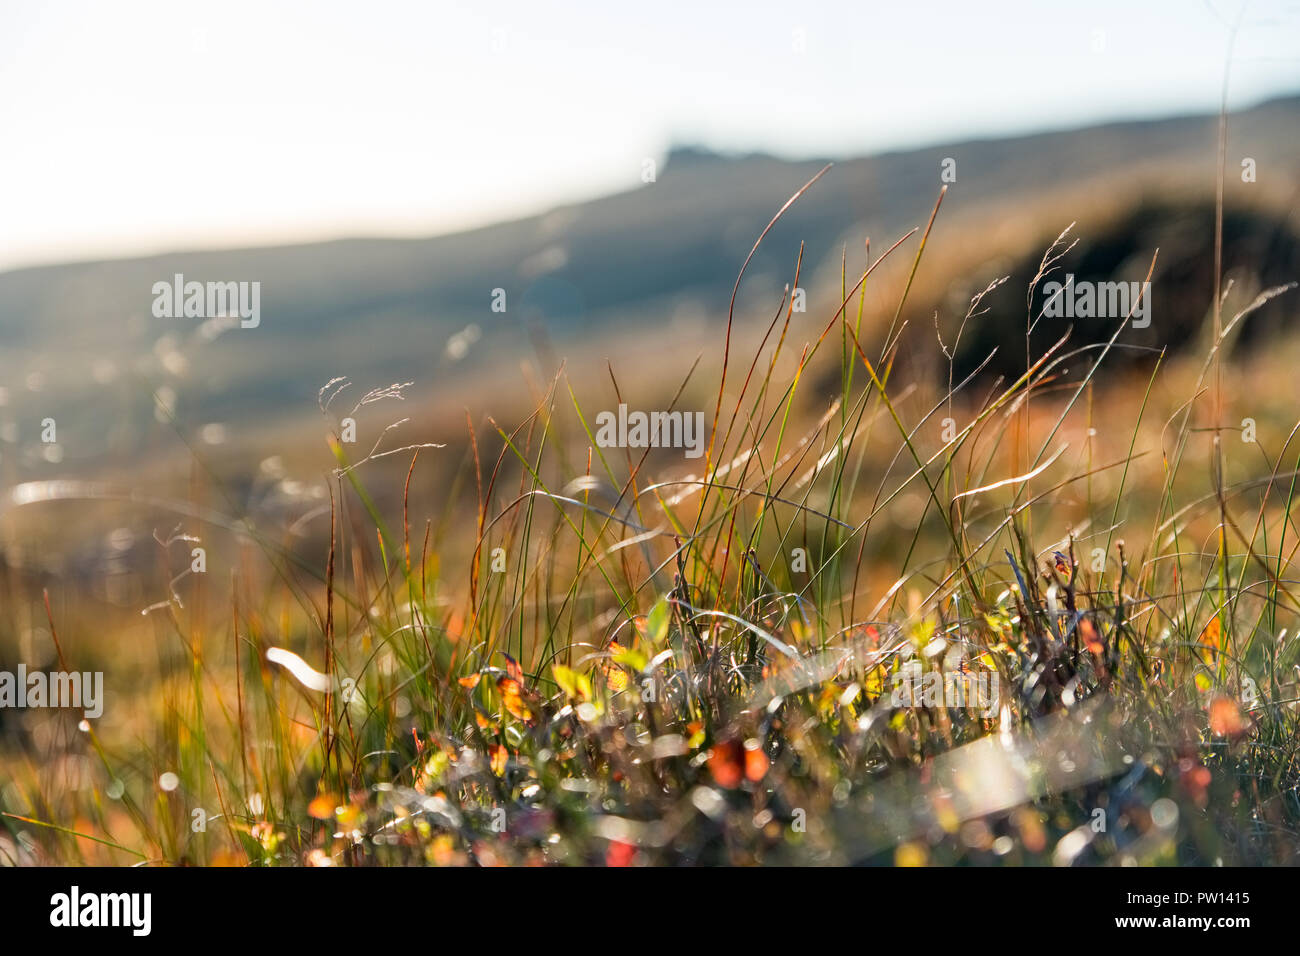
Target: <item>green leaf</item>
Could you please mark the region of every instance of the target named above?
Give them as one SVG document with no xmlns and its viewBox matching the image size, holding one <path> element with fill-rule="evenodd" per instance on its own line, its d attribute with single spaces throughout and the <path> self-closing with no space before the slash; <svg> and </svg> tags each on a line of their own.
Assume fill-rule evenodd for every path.
<svg viewBox="0 0 1300 956">
<path fill-rule="evenodd" d="M 632 648 L 626 648 L 612 658 L 614 662 L 637 673 L 643 672 L 647 665 L 648 661 L 645 655 L 641 652 Z"/>
<path fill-rule="evenodd" d="M 654 605 L 647 616 L 647 639 L 652 647 L 659 647 L 667 639 L 670 616 L 669 604 L 666 596 L 661 596 Z"/>
</svg>

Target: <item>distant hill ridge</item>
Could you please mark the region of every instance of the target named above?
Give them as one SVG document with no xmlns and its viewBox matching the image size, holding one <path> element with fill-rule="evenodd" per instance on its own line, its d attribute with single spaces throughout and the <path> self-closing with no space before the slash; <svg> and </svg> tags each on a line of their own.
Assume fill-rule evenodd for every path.
<svg viewBox="0 0 1300 956">
<path fill-rule="evenodd" d="M 155 383 L 174 379 L 189 421 L 313 407 L 318 387 L 338 373 L 373 383 L 428 377 L 448 364 L 447 340 L 471 325 L 483 339 L 465 354 L 464 363 L 483 360 L 493 342 L 525 346 L 529 329 L 560 343 L 607 332 L 622 322 L 662 317 L 684 302 L 721 321 L 737 270 L 764 225 L 788 197 L 824 164 L 819 160 L 786 160 L 760 154 L 721 156 L 685 145 L 672 151 L 652 184 L 514 221 L 426 239 L 355 239 L 262 248 L 182 252 L 138 258 L 25 268 L 0 274 L 0 383 L 14 403 L 87 406 L 87 390 L 134 376 Z M 841 162 L 789 210 L 750 268 L 754 278 L 788 277 L 801 241 L 806 243 L 805 274 L 823 265 L 836 269 L 844 243 L 858 256 L 864 234 L 873 236 L 873 248 L 924 221 L 939 189 L 942 160 L 956 159 L 957 179 L 944 202 L 945 223 L 975 208 L 1012 209 L 1023 199 L 1137 169 L 1150 178 L 1213 183 L 1217 117 L 1206 115 L 1126 122 L 898 151 Z M 152 285 L 178 274 L 197 280 L 261 282 L 261 321 L 256 329 L 233 329 L 210 343 L 198 340 L 195 320 L 156 318 L 150 312 Z M 1300 96 L 1266 102 L 1230 117 L 1228 179 L 1243 155 L 1256 159 L 1262 181 L 1300 183 L 1300 157 L 1293 144 L 1300 121 Z M 494 289 L 506 290 L 507 312 L 492 312 Z M 510 367 L 498 350 L 491 361 Z"/>
</svg>

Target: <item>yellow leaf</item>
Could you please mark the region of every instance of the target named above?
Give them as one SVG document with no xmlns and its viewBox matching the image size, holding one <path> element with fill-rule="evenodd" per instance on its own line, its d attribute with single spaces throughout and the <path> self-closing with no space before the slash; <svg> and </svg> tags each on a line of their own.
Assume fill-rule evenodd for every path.
<svg viewBox="0 0 1300 956">
<path fill-rule="evenodd" d="M 570 698 L 575 698 L 579 696 L 578 675 L 569 667 L 559 664 L 554 664 L 552 668 L 554 677 L 561 690 Z"/>
<path fill-rule="evenodd" d="M 1207 664 L 1213 664 L 1217 657 L 1217 652 L 1222 648 L 1222 632 L 1219 615 L 1217 613 L 1205 627 L 1198 640 L 1199 644 L 1203 645 L 1200 649 L 1200 653 Z"/>
</svg>

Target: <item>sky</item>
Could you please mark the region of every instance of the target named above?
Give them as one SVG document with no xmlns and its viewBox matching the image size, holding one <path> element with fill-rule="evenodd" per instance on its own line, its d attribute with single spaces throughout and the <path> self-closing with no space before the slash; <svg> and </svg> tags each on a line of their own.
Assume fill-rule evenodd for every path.
<svg viewBox="0 0 1300 956">
<path fill-rule="evenodd" d="M 0 0 L 0 267 L 168 251 L 363 236 L 408 236 L 450 232 L 640 185 L 644 159 L 661 160 L 673 143 L 801 157 L 842 157 L 923 144 L 1083 125 L 1102 120 L 1217 111 L 1234 21 L 1228 104 L 1235 108 L 1300 90 L 1300 0 L 1204 0 L 974 3 L 663 0 L 659 2 L 467 2 L 368 0 L 363 2 Z"/>
</svg>

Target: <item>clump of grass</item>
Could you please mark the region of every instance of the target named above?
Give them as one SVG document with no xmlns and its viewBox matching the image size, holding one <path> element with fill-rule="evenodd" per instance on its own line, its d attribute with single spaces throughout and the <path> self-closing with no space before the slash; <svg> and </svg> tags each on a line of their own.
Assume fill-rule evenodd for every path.
<svg viewBox="0 0 1300 956">
<path fill-rule="evenodd" d="M 1290 517 L 1300 462 L 1286 466 L 1295 434 L 1229 455 L 1219 347 L 1241 317 L 1216 323 L 1211 352 L 1200 370 L 1155 359 L 1148 379 L 1104 381 L 1105 358 L 1123 334 L 1071 350 L 1067 330 L 1014 381 L 892 382 L 912 287 L 940 204 L 921 233 L 909 233 L 841 284 L 841 306 L 809 327 L 784 296 L 749 364 L 733 362 L 730 314 L 702 474 L 687 475 L 669 453 L 598 447 L 590 414 L 560 371 L 528 418 L 510 427 L 468 425 L 445 514 L 420 525 L 409 504 L 422 460 L 456 450 L 413 446 L 396 494 L 373 496 L 364 480 L 384 450 L 352 463 L 335 434 L 326 553 L 315 561 L 251 526 L 225 596 L 222 628 L 173 597 L 160 606 L 170 662 L 139 695 L 133 733 L 88 728 L 9 757 L 0 851 L 8 861 L 259 865 L 797 863 L 1284 863 L 1300 853 L 1295 589 L 1288 576 L 1299 540 Z M 911 268 L 882 341 L 864 342 L 865 289 L 878 265 L 916 239 Z M 898 701 L 897 687 L 928 674 L 980 677 L 999 690 L 988 708 Z M 837 395 L 800 391 L 826 367 L 839 370 Z M 702 396 L 697 359 L 670 407 Z M 1000 285 L 994 276 L 949 338 L 955 340 Z M 402 397 L 399 389 L 368 392 L 363 404 Z M 626 399 L 611 369 L 611 403 Z M 1060 261 L 1050 250 L 1038 282 Z"/>
</svg>

